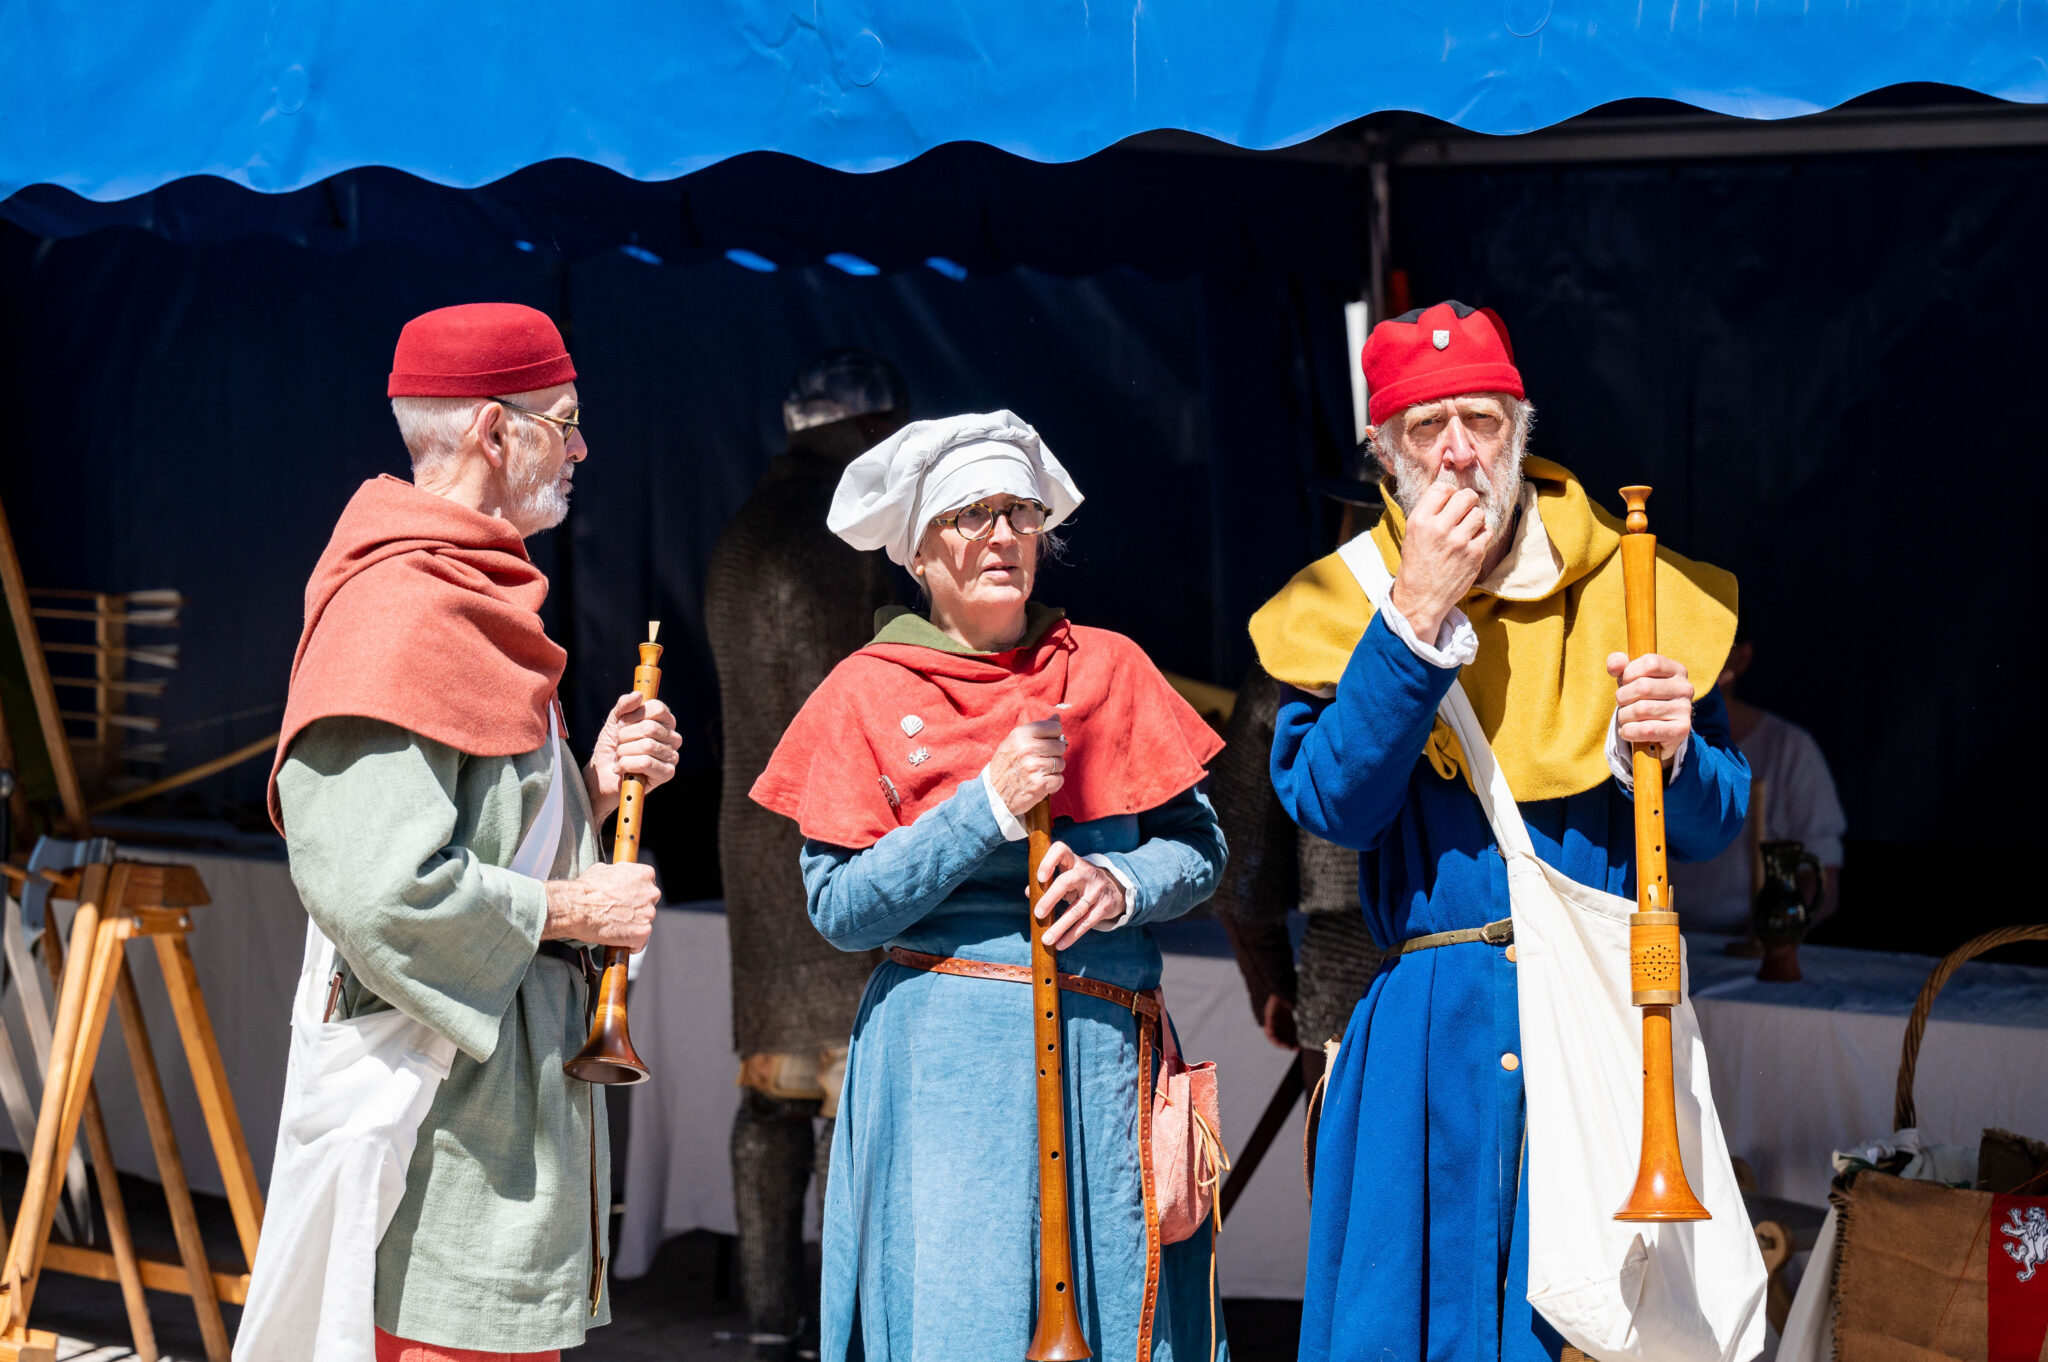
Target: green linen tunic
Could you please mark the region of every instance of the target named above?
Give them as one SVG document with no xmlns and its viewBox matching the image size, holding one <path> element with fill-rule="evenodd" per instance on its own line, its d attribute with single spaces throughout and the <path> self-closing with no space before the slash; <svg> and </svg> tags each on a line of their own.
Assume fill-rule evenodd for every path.
<svg viewBox="0 0 2048 1362">
<path fill-rule="evenodd" d="M 550 788 L 548 748 L 514 757 L 477 758 L 390 724 L 356 716 L 315 721 L 295 740 L 278 778 L 293 880 L 311 917 L 337 948 L 346 976 L 336 1016 L 357 1016 L 395 1006 L 451 1039 L 459 1049 L 421 1127 L 401 1203 L 378 1249 L 374 1321 L 391 1335 L 441 1346 L 519 1352 L 575 1347 L 590 1327 L 609 1322 L 609 1298 L 591 1308 L 592 1236 L 604 1234 L 608 1216 L 592 1214 L 592 1182 L 609 1199 L 609 1152 L 601 1090 L 566 1077 L 561 1066 L 585 1041 L 585 982 L 569 962 L 536 953 L 547 911 L 542 883 L 506 869 Z M 570 787 L 550 878 L 573 878 L 599 857 L 591 806 L 565 743 L 561 765 Z"/>
</svg>

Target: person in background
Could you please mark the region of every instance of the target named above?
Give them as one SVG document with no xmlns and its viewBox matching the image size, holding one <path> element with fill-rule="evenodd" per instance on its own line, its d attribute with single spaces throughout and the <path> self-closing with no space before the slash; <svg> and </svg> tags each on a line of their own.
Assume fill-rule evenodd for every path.
<svg viewBox="0 0 2048 1362">
<path fill-rule="evenodd" d="M 805 1193 L 815 1170 L 821 1202 L 849 1035 L 877 951 L 847 953 L 824 941 L 810 925 L 798 857 L 803 840 L 795 824 L 753 802 L 747 795 L 792 719 L 833 667 L 872 638 L 876 611 L 897 599 L 892 568 L 881 553 L 857 551 L 825 528 L 827 509 L 848 462 L 903 427 L 911 406 L 903 379 L 890 362 L 863 350 L 842 347 L 815 357 L 793 377 L 781 409 L 788 443 L 719 539 L 706 582 L 706 626 L 721 690 L 724 777 L 718 843 L 731 948 L 733 1042 L 742 1090 L 730 1140 L 741 1293 L 758 1357 L 785 1357 L 818 1316 L 816 1296 L 806 1296 L 802 1235 Z M 822 1138 L 814 1134 L 814 1118 L 824 1118 Z"/>
<path fill-rule="evenodd" d="M 1717 689 L 1726 704 L 1734 738 L 1752 767 L 1752 793 L 1745 833 L 1711 861 L 1673 864 L 1671 871 L 1675 902 L 1686 930 L 1729 934 L 1731 954 L 1760 953 L 1749 922 L 1754 892 L 1754 846 L 1763 841 L 1796 841 L 1823 864 L 1824 882 L 1809 925 L 1817 926 L 1837 909 L 1846 820 L 1827 762 L 1814 738 L 1806 729 L 1737 697 L 1736 686 L 1753 661 L 1755 649 L 1744 622 L 1738 621 L 1736 641 L 1718 678 Z"/>
</svg>

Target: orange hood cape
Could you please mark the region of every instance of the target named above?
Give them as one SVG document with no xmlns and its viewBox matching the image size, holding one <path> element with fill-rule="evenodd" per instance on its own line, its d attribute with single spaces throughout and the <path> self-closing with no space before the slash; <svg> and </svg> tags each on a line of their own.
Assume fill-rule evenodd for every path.
<svg viewBox="0 0 2048 1362">
<path fill-rule="evenodd" d="M 533 751 L 547 738 L 547 713 L 564 669 L 567 653 L 547 636 L 537 613 L 549 586 L 510 524 L 385 474 L 362 485 L 345 508 L 306 588 L 305 623 L 292 668 L 288 699 L 267 795 L 272 822 L 285 832 L 276 778 L 295 737 L 315 720 L 355 715 L 382 720 L 476 756 L 510 756 Z"/>
<path fill-rule="evenodd" d="M 1223 743 L 1132 641 L 1111 631 L 1072 626 L 1062 618 L 1029 645 L 994 654 L 955 653 L 915 644 L 875 641 L 840 663 L 805 703 L 749 794 L 758 804 L 795 820 L 807 838 L 860 850 L 949 797 L 961 783 L 978 777 L 1002 739 L 1019 723 L 1057 716 L 1069 741 L 1065 785 L 1051 799 L 1052 814 L 1079 822 L 1154 809 L 1196 784 Z"/>
</svg>

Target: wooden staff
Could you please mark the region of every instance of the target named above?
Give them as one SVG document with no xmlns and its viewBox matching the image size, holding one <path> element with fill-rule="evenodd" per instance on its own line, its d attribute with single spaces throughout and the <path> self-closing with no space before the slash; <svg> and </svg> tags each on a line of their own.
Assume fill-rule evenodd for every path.
<svg viewBox="0 0 2048 1362">
<path fill-rule="evenodd" d="M 1091 1357 L 1076 1308 L 1067 1175 L 1062 1066 L 1063 1045 L 1057 975 L 1057 952 L 1043 940 L 1050 923 L 1040 923 L 1036 910 L 1046 887 L 1039 880 L 1038 869 L 1050 849 L 1052 817 L 1048 801 L 1040 801 L 1027 814 L 1027 895 L 1029 903 L 1035 1050 L 1037 1066 L 1037 1121 L 1040 1219 L 1039 1294 L 1036 1330 L 1025 1355 L 1028 1362 L 1060 1362 Z"/>
<path fill-rule="evenodd" d="M 1682 1001 L 1679 916 L 1673 909 L 1667 863 L 1661 756 L 1654 744 L 1634 744 L 1632 754 L 1638 907 L 1631 921 L 1632 1002 L 1642 1010 L 1644 1083 L 1643 1130 L 1637 1182 L 1616 1220 L 1640 1222 L 1691 1221 L 1712 1218 L 1692 1193 L 1685 1175 L 1677 1133 L 1671 1031 L 1671 1009 Z M 1655 536 L 1649 533 L 1645 507 L 1651 488 L 1633 485 L 1620 490 L 1629 511 L 1620 548 L 1623 560 L 1628 653 L 1632 659 L 1656 651 Z"/>
<path fill-rule="evenodd" d="M 651 1072 L 634 1050 L 628 1030 L 627 998 L 628 968 L 631 952 L 621 947 L 607 948 L 597 994 L 591 1031 L 585 1047 L 563 1066 L 570 1077 L 594 1084 L 629 1085 L 647 1081 Z M 613 857 L 615 865 L 637 862 L 646 789 L 643 778 L 629 776 L 622 778 Z M 633 690 L 647 702 L 658 696 L 661 674 L 658 664 L 663 650 L 656 642 L 660 621 L 650 621 L 648 641 L 638 646 L 640 661 L 633 674 Z"/>
</svg>

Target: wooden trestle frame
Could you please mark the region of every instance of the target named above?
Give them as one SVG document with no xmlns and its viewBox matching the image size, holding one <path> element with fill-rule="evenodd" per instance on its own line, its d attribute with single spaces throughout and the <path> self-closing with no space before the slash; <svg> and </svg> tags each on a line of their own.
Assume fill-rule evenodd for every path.
<svg viewBox="0 0 2048 1362">
<path fill-rule="evenodd" d="M 154 944 L 246 1263 L 254 1262 L 264 1204 L 187 941 L 192 910 L 211 901 L 194 867 L 120 861 L 54 874 L 53 897 L 77 900 L 68 954 L 76 967 L 67 969 L 53 915 L 45 924 L 44 951 L 58 994 L 52 1047 L 25 1189 L 0 1273 L 0 1362 L 54 1362 L 56 1335 L 28 1327 L 39 1274 L 46 1269 L 120 1283 L 138 1357 L 155 1362 L 158 1356 L 143 1293 L 145 1288 L 188 1295 L 193 1301 L 209 1362 L 228 1362 L 231 1348 L 219 1305 L 245 1303 L 250 1275 L 208 1263 L 157 1064 L 124 948 L 131 938 L 148 937 Z M 179 1250 L 179 1262 L 140 1259 L 135 1250 L 92 1080 L 110 1009 L 117 1006 Z M 111 1252 L 49 1241 L 65 1163 L 83 1125 L 111 1240 Z M 8 878 L 25 881 L 28 873 L 7 865 Z"/>
</svg>

